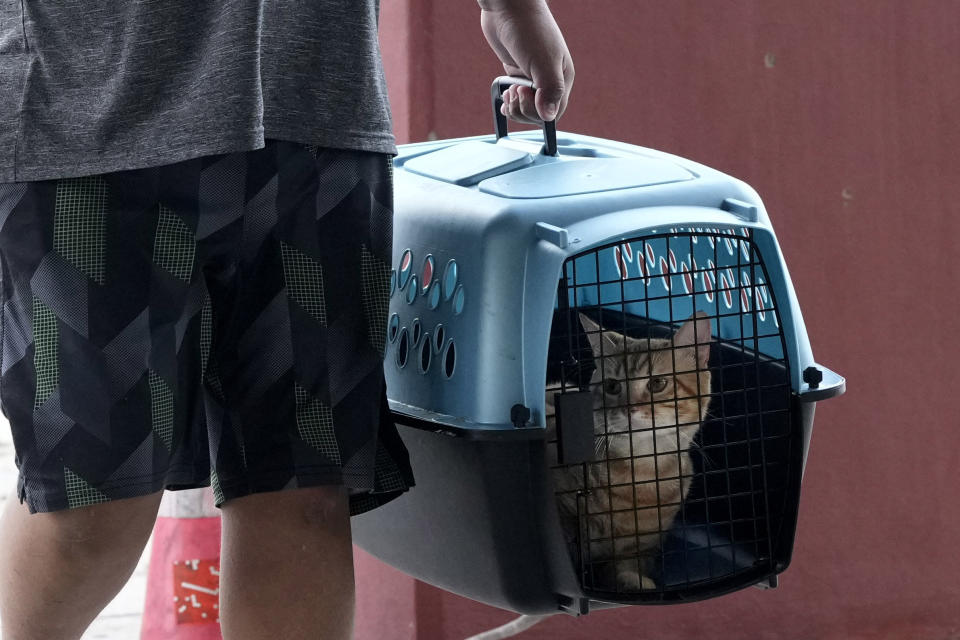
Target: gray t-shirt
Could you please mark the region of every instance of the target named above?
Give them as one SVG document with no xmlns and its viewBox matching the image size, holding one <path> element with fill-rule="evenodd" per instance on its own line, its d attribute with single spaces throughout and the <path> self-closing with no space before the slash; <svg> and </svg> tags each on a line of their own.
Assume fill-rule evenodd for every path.
<svg viewBox="0 0 960 640">
<path fill-rule="evenodd" d="M 0 183 L 86 175 L 167 164 L 199 156 L 262 148 L 266 137 L 324 146 L 396 153 L 377 35 L 379 0 L 0 0 Z"/>
</svg>

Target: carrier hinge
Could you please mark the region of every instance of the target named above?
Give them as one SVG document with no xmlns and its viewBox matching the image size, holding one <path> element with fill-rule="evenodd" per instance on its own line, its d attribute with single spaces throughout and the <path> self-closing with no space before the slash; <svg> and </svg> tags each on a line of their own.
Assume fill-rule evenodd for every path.
<svg viewBox="0 0 960 640">
<path fill-rule="evenodd" d="M 754 585 L 756 587 L 764 590 L 773 589 L 778 588 L 779 580 L 777 575 L 774 575 Z"/>
<path fill-rule="evenodd" d="M 578 616 L 588 615 L 589 611 L 589 600 L 585 598 L 573 598 L 557 593 L 559 609 L 571 615 Z"/>
</svg>

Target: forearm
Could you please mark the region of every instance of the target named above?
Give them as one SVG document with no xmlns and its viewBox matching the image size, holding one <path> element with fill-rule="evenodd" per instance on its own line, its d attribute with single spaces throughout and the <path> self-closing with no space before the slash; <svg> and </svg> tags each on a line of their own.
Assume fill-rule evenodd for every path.
<svg viewBox="0 0 960 640">
<path fill-rule="evenodd" d="M 522 8 L 533 9 L 546 8 L 546 0 L 477 0 L 481 10 L 494 12 L 501 11 L 506 9 L 511 10 L 524 9 Z"/>
</svg>

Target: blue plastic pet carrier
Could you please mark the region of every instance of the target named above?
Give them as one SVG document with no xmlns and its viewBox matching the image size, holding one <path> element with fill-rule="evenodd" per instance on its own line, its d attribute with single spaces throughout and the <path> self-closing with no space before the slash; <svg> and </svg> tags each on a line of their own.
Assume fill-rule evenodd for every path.
<svg viewBox="0 0 960 640">
<path fill-rule="evenodd" d="M 420 580 L 488 604 L 526 614 L 572 613 L 616 605 L 693 601 L 759 584 L 772 586 L 791 560 L 802 478 L 817 401 L 842 394 L 845 379 L 815 362 L 789 275 L 764 205 L 752 188 L 737 179 L 683 158 L 636 146 L 553 130 L 506 135 L 506 120 L 499 113 L 500 91 L 513 79 L 498 78 L 492 90 L 497 135 L 404 145 L 395 161 L 394 259 L 386 367 L 389 400 L 410 455 L 418 486 L 388 505 L 354 518 L 354 539 L 361 548 Z"/>
</svg>

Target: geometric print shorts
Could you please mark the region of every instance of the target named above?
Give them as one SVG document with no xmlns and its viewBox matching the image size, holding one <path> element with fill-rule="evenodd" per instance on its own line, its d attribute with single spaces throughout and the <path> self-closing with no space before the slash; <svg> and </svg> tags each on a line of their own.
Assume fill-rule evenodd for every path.
<svg viewBox="0 0 960 640">
<path fill-rule="evenodd" d="M 217 505 L 243 495 L 320 485 L 343 485 L 349 489 L 352 515 L 375 508 L 414 486 L 408 456 L 387 408 L 383 368 L 392 243 L 392 159 L 386 154 L 320 148 L 270 139 L 263 149 L 198 158 L 163 166 L 82 177 L 0 185 L 0 282 L 2 286 L 0 405 L 12 429 L 19 475 L 19 496 L 33 512 L 55 511 L 156 492 L 212 486 Z"/>
</svg>

